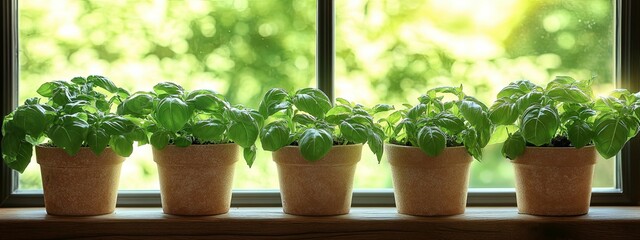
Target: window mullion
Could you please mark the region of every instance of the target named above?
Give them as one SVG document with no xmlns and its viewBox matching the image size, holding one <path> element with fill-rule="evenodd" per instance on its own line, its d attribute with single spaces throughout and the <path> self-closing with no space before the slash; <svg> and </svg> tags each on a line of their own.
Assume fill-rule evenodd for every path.
<svg viewBox="0 0 640 240">
<path fill-rule="evenodd" d="M 316 68 L 317 88 L 326 93 L 329 98 L 333 101 L 334 97 L 333 95 L 334 91 L 333 87 L 334 83 L 334 64 L 335 50 L 334 45 L 335 21 L 334 0 L 317 0 L 317 14 L 316 59 Z"/>
<path fill-rule="evenodd" d="M 0 62 L 0 76 L 2 79 L 1 97 L 1 113 L 3 117 L 10 113 L 14 109 L 17 104 L 18 86 L 17 82 L 18 76 L 18 63 L 17 54 L 18 50 L 17 29 L 17 0 L 2 1 L 0 10 L 2 18 L 2 37 L 0 40 L 2 54 Z M 0 163 L 0 205 L 11 196 L 18 186 L 18 179 L 16 173 L 5 165 L 4 163 Z M 2 136 L 0 137 L 1 142 Z"/>
<path fill-rule="evenodd" d="M 619 87 L 628 89 L 633 92 L 640 91 L 640 58 L 640 48 L 636 43 L 640 41 L 640 32 L 636 30 L 640 22 L 640 15 L 636 13 L 640 12 L 640 4 L 631 0 L 617 0 L 617 24 L 616 29 L 617 45 L 616 49 L 617 83 Z M 640 144 L 640 135 L 630 141 L 622 151 L 620 155 L 622 160 L 618 168 L 618 182 L 620 182 L 623 193 L 628 200 L 629 204 L 640 205 L 640 161 L 637 157 L 639 152 Z"/>
</svg>

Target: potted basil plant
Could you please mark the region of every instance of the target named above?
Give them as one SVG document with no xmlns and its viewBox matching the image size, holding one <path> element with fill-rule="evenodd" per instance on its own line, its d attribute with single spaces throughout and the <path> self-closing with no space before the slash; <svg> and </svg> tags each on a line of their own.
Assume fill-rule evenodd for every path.
<svg viewBox="0 0 640 240">
<path fill-rule="evenodd" d="M 524 80 L 511 83 L 499 92 L 497 98 L 490 111 L 490 116 L 494 123 L 501 125 L 508 133 L 502 149 L 503 155 L 511 160 L 514 166 L 516 178 L 516 193 L 519 212 L 529 214 L 558 216 L 588 214 L 591 196 L 591 181 L 598 153 L 605 158 L 614 157 L 632 137 L 637 134 L 640 123 L 638 118 L 640 114 L 640 93 L 632 94 L 623 89 L 615 90 L 610 96 L 602 97 L 594 101 L 591 86 L 593 79 L 579 81 L 567 76 L 558 76 L 547 84 L 544 88 L 528 81 Z"/>
<path fill-rule="evenodd" d="M 118 114 L 134 117 L 139 120 L 138 124 L 150 135 L 150 143 L 153 147 L 153 158 L 158 167 L 163 211 L 168 214 L 181 215 L 210 215 L 226 213 L 229 209 L 235 164 L 238 159 L 239 146 L 244 148 L 243 156 L 250 167 L 255 159 L 256 148 L 255 143 L 264 118 L 258 112 L 238 105 L 232 106 L 221 95 L 209 90 L 186 91 L 179 85 L 165 81 L 154 86 L 152 92 L 137 92 L 122 102 L 118 107 Z"/>
<path fill-rule="evenodd" d="M 371 109 L 365 109 L 363 106 L 351 103 L 343 99 L 336 99 L 339 103 L 335 107 L 322 91 L 312 88 L 304 88 L 290 94 L 282 89 L 275 88 L 268 91 L 259 106 L 259 111 L 267 121 L 260 134 L 260 140 L 264 150 L 271 151 L 278 168 L 280 188 L 284 213 L 298 215 L 334 215 L 349 213 L 351 203 L 353 180 L 357 162 L 361 159 L 362 145 L 367 142 L 371 150 L 375 153 L 379 161 L 382 155 L 384 134 L 379 125 L 373 122 L 371 114 L 392 109 L 387 105 L 379 105 Z"/>
<path fill-rule="evenodd" d="M 439 87 L 428 90 L 426 94 L 419 97 L 417 105 L 404 104 L 406 108 L 394 112 L 379 122 L 386 123 L 385 131 L 388 136 L 388 143 L 384 145 L 392 170 L 396 206 L 399 213 L 426 216 L 463 214 L 465 210 L 469 175 L 469 168 L 473 157 L 480 160 L 482 156 L 482 150 L 489 141 L 493 126 L 489 118 L 488 109 L 485 105 L 476 99 L 465 94 L 461 87 Z"/>
<path fill-rule="evenodd" d="M 112 82 L 101 76 L 92 75 L 87 77 L 74 77 L 70 82 L 62 81 L 53 81 L 42 84 L 36 92 L 47 100 L 35 97 L 27 100 L 3 119 L 2 132 L 2 154 L 4 162 L 12 169 L 23 172 L 30 162 L 35 145 L 36 159 L 40 166 L 43 184 L 45 207 L 48 214 L 57 215 L 95 215 L 111 213 L 115 208 L 120 171 L 123 160 L 131 154 L 134 141 L 144 142 L 146 138 L 143 131 L 130 120 L 110 112 L 112 106 L 128 96 L 128 92 L 115 86 Z"/>
</svg>

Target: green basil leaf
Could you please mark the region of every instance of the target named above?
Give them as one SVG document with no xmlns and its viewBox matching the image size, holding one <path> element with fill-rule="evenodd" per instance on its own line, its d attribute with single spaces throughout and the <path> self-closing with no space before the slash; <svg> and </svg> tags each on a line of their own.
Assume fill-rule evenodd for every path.
<svg viewBox="0 0 640 240">
<path fill-rule="evenodd" d="M 53 82 L 48 82 L 43 84 L 37 89 L 37 93 L 44 97 L 50 98 L 54 96 L 54 92 L 59 88 L 64 88 L 65 85 L 59 81 L 55 81 Z"/>
<path fill-rule="evenodd" d="M 324 118 L 325 114 L 332 108 L 331 100 L 321 91 L 317 89 L 313 88 L 305 88 L 297 91 L 292 99 L 293 104 L 300 110 L 308 113 L 313 116 L 317 118 Z"/>
<path fill-rule="evenodd" d="M 383 155 L 384 147 L 384 138 L 385 134 L 384 134 L 383 130 L 377 127 L 373 127 L 368 129 L 367 143 L 371 151 L 376 155 L 378 162 L 379 163 L 380 163 Z"/>
<path fill-rule="evenodd" d="M 123 117 L 117 116 L 108 116 L 104 118 L 100 127 L 102 129 L 108 134 L 111 135 L 123 135 L 132 132 L 136 126 L 129 120 Z"/>
<path fill-rule="evenodd" d="M 367 141 L 368 135 L 368 128 L 361 124 L 355 122 L 351 122 L 343 121 L 339 126 L 339 128 L 343 136 L 348 142 L 359 143 L 364 143 Z"/>
<path fill-rule="evenodd" d="M 602 112 L 621 112 L 624 108 L 624 103 L 620 100 L 610 96 L 600 97 L 597 101 L 596 99 L 594 106 L 593 105 L 594 110 Z"/>
<path fill-rule="evenodd" d="M 567 130 L 567 134 L 568 140 L 570 140 L 573 146 L 577 148 L 581 148 L 585 146 L 591 142 L 594 134 L 590 126 L 586 122 L 582 121 L 575 121 L 572 125 L 568 126 Z"/>
<path fill-rule="evenodd" d="M 560 119 L 556 110 L 548 106 L 534 105 L 527 109 L 522 117 L 521 123 L 522 134 L 526 141 L 538 146 L 550 143 L 552 138 L 555 137 L 559 124 Z"/>
<path fill-rule="evenodd" d="M 18 142 L 17 153 L 14 161 L 5 161 L 8 167 L 17 171 L 21 173 L 23 173 L 30 162 L 31 160 L 33 149 L 33 145 L 24 140 L 21 140 Z M 3 158 L 5 157 L 3 154 Z"/>
<path fill-rule="evenodd" d="M 18 149 L 18 153 L 14 161 L 9 162 L 5 162 L 7 166 L 23 174 L 26 168 L 29 164 L 32 156 L 33 149 L 33 145 L 23 140 L 19 142 Z"/>
<path fill-rule="evenodd" d="M 506 125 L 513 124 L 517 120 L 518 116 L 518 112 L 514 103 L 508 101 L 504 99 L 499 99 L 490 107 L 489 117 L 491 121 L 495 124 L 500 125 Z"/>
<path fill-rule="evenodd" d="M 591 101 L 590 97 L 584 92 L 576 86 L 564 86 L 562 87 L 552 88 L 547 92 L 547 96 L 556 101 L 567 103 L 586 103 Z"/>
<path fill-rule="evenodd" d="M 309 128 L 303 132 L 300 138 L 299 143 L 300 150 L 303 157 L 307 160 L 312 162 L 320 159 L 326 155 L 329 152 L 333 145 L 333 141 L 332 137 L 330 133 L 323 129 L 319 129 Z"/>
<path fill-rule="evenodd" d="M 285 90 L 278 88 L 273 88 L 268 91 L 263 98 L 259 106 L 259 112 L 266 118 L 282 110 L 289 109 L 292 105 L 287 101 L 288 95 Z"/>
<path fill-rule="evenodd" d="M 112 136 L 110 141 L 109 144 L 115 153 L 120 156 L 124 157 L 128 157 L 132 154 L 133 150 L 133 141 L 124 136 L 120 135 L 116 136 Z"/>
<path fill-rule="evenodd" d="M 426 105 L 424 104 L 419 104 L 409 109 L 406 114 L 405 117 L 414 121 L 416 121 L 423 116 L 426 112 Z"/>
<path fill-rule="evenodd" d="M 127 137 L 133 140 L 133 141 L 137 141 L 139 146 L 144 145 L 149 143 L 149 137 L 145 131 L 145 130 L 139 127 L 135 127 L 134 130 L 127 134 Z"/>
<path fill-rule="evenodd" d="M 264 116 L 261 115 L 258 111 L 251 109 L 245 109 L 245 110 L 252 118 L 254 123 L 255 122 L 257 124 L 259 129 L 263 127 L 265 121 Z"/>
<path fill-rule="evenodd" d="M 250 146 L 252 147 L 244 148 L 243 152 L 243 156 L 245 160 L 245 161 L 249 167 L 253 167 L 252 166 L 255 161 L 257 153 L 257 150 L 255 145 Z"/>
<path fill-rule="evenodd" d="M 314 124 L 316 120 L 313 116 L 306 114 L 302 113 L 304 114 L 295 114 L 292 119 L 293 121 L 302 125 L 306 125 L 306 126 Z"/>
<path fill-rule="evenodd" d="M 471 125 L 475 126 L 479 125 L 484 124 L 486 123 L 486 119 L 488 119 L 487 113 L 484 111 L 482 105 L 479 104 L 473 101 L 469 101 L 463 100 L 464 101 L 460 101 L 460 112 L 463 116 Z"/>
<path fill-rule="evenodd" d="M 5 135 L 3 136 L 1 144 L 2 148 L 2 156 L 5 162 L 9 167 L 22 173 L 23 173 L 26 168 L 31 160 L 33 149 L 33 145 L 26 141 L 24 133 L 19 131 L 7 131 Z"/>
<path fill-rule="evenodd" d="M 443 129 L 447 130 L 451 135 L 455 135 L 461 132 L 466 128 L 463 120 L 457 117 L 452 114 L 445 112 L 441 112 L 435 115 L 433 119 L 434 124 Z"/>
<path fill-rule="evenodd" d="M 257 123 L 258 122 L 251 113 L 250 111 L 242 109 L 235 108 L 231 108 L 228 112 L 230 120 L 238 122 L 251 123 Z"/>
<path fill-rule="evenodd" d="M 66 114 L 71 114 L 89 112 L 96 112 L 95 110 L 88 101 L 84 100 L 77 100 L 73 102 L 71 102 L 63 106 L 62 111 Z"/>
<path fill-rule="evenodd" d="M 159 150 L 161 150 L 165 148 L 169 143 L 170 139 L 170 134 L 166 132 L 162 131 L 160 132 L 156 132 L 151 135 L 150 140 L 151 145 L 155 148 Z"/>
<path fill-rule="evenodd" d="M 561 88 L 568 87 L 578 82 L 573 78 L 568 76 L 556 76 L 556 78 L 548 83 L 546 87 L 546 90 L 547 92 L 555 88 Z"/>
<path fill-rule="evenodd" d="M 513 125 L 503 125 L 501 126 L 497 126 L 491 135 L 488 145 L 492 144 L 496 144 L 505 142 L 509 136 L 509 132 L 514 132 L 518 130 L 517 126 Z"/>
<path fill-rule="evenodd" d="M 534 91 L 526 94 L 522 96 L 516 100 L 516 108 L 521 114 L 525 112 L 528 108 L 534 105 L 537 105 L 542 104 L 544 94 L 541 92 Z"/>
<path fill-rule="evenodd" d="M 393 105 L 385 104 L 376 104 L 372 109 L 372 113 L 370 114 L 375 114 L 377 113 L 384 112 L 388 111 L 393 110 L 395 109 Z"/>
<path fill-rule="evenodd" d="M 327 117 L 333 115 L 351 114 L 353 108 L 345 105 L 337 105 L 335 106 L 326 113 Z"/>
<path fill-rule="evenodd" d="M 512 160 L 523 154 L 525 150 L 526 146 L 526 142 L 524 138 L 520 132 L 515 132 L 514 134 L 510 135 L 504 143 L 502 150 L 502 152 L 503 156 L 508 158 Z"/>
<path fill-rule="evenodd" d="M 8 124 L 5 122 L 3 130 L 7 130 L 3 132 L 2 143 L 2 151 L 3 157 L 5 162 L 10 162 L 15 161 L 18 151 L 20 142 L 25 139 L 26 135 L 24 131 L 20 129 L 15 129 L 15 126 L 9 127 L 5 125 L 12 125 L 11 121 L 9 121 Z"/>
<path fill-rule="evenodd" d="M 190 109 L 186 103 L 178 98 L 172 97 L 168 97 L 161 100 L 158 104 L 155 111 L 155 118 L 160 126 L 172 132 L 176 132 L 182 129 L 188 121 L 192 114 Z"/>
<path fill-rule="evenodd" d="M 387 119 L 391 125 L 395 125 L 399 121 L 402 119 L 402 115 L 403 115 L 401 111 L 395 111 L 387 117 Z"/>
<path fill-rule="evenodd" d="M 598 123 L 595 128 L 595 135 L 593 139 L 597 150 L 604 158 L 609 158 L 613 157 L 623 148 L 627 141 L 629 133 L 629 129 L 621 118 L 604 118 L 606 119 L 597 120 Z"/>
<path fill-rule="evenodd" d="M 290 135 L 290 131 L 285 121 L 276 121 L 268 124 L 264 126 L 264 127 L 260 133 L 260 139 L 263 149 L 267 151 L 275 151 L 283 147 L 291 144 Z"/>
<path fill-rule="evenodd" d="M 373 119 L 371 116 L 359 115 L 354 115 L 344 120 L 345 121 L 351 122 L 353 123 L 357 123 L 368 126 L 368 125 L 372 125 L 374 124 Z"/>
<path fill-rule="evenodd" d="M 337 102 L 345 106 L 351 107 L 355 107 L 353 106 L 355 105 L 346 99 L 342 98 L 337 97 L 339 98 L 336 98 L 336 102 Z"/>
<path fill-rule="evenodd" d="M 184 89 L 180 86 L 174 83 L 168 82 L 157 83 L 153 88 L 155 93 L 160 96 L 161 95 L 175 95 L 173 96 L 181 95 L 184 93 Z"/>
<path fill-rule="evenodd" d="M 579 111 L 579 113 L 578 117 L 581 119 L 585 120 L 590 118 L 591 117 L 596 115 L 598 113 L 592 109 L 586 107 L 582 107 Z"/>
<path fill-rule="evenodd" d="M 436 127 L 426 126 L 421 128 L 417 136 L 417 143 L 419 148 L 429 156 L 433 157 L 437 156 L 445 149 L 446 145 L 446 134 Z"/>
<path fill-rule="evenodd" d="M 57 106 L 63 106 L 73 101 L 75 97 L 69 90 L 67 87 L 60 87 L 55 90 L 50 98 Z"/>
<path fill-rule="evenodd" d="M 20 128 L 30 135 L 30 136 L 37 137 L 41 135 L 47 127 L 48 125 L 47 119 L 45 117 L 45 110 L 38 105 L 24 105 L 19 107 L 14 111 L 13 116 L 13 122 L 15 126 Z"/>
<path fill-rule="evenodd" d="M 344 120 L 348 118 L 352 115 L 352 108 L 348 106 L 344 105 L 336 105 L 326 113 L 325 119 L 327 122 L 332 124 L 337 125 Z"/>
<path fill-rule="evenodd" d="M 174 140 L 174 144 L 178 147 L 187 147 L 191 145 L 192 143 L 192 141 L 186 137 L 184 136 L 176 136 Z"/>
<path fill-rule="evenodd" d="M 228 130 L 228 135 L 230 139 L 242 147 L 245 148 L 252 147 L 250 146 L 254 145 L 258 137 L 259 129 L 258 125 L 254 122 L 233 122 L 230 126 Z"/>
<path fill-rule="evenodd" d="M 483 117 L 482 120 L 481 124 L 475 126 L 475 131 L 476 129 L 478 139 L 477 140 L 479 145 L 483 148 L 488 144 L 491 139 L 492 132 L 494 127 L 488 117 Z"/>
<path fill-rule="evenodd" d="M 99 111 L 104 112 L 109 112 L 111 108 L 111 104 L 107 101 L 104 99 L 96 99 L 95 104 L 96 107 Z"/>
<path fill-rule="evenodd" d="M 75 77 L 70 80 L 70 82 L 80 85 L 83 85 L 87 83 L 87 80 L 83 77 L 77 76 L 79 77 Z"/>
<path fill-rule="evenodd" d="M 109 144 L 110 138 L 109 134 L 108 134 L 102 129 L 96 129 L 95 127 L 91 127 L 87 135 L 87 139 L 86 142 L 89 147 L 96 155 L 100 155 L 107 146 Z"/>
<path fill-rule="evenodd" d="M 135 93 L 118 105 L 117 114 L 122 115 L 145 116 L 149 114 L 153 111 L 153 101 L 154 97 L 150 94 L 146 93 Z"/>
<path fill-rule="evenodd" d="M 462 85 L 459 87 L 444 86 L 433 88 L 427 91 L 427 93 L 430 98 L 434 98 L 436 97 L 436 93 L 447 93 L 452 94 L 459 98 L 460 100 L 464 97 L 464 93 L 462 91 Z"/>
<path fill-rule="evenodd" d="M 622 117 L 622 119 L 625 123 L 629 129 L 629 133 L 628 137 L 629 139 L 635 137 L 640 129 L 640 120 L 634 117 L 629 115 L 626 115 Z"/>
<path fill-rule="evenodd" d="M 54 124 L 49 130 L 47 135 L 52 141 L 55 145 L 60 147 L 66 152 L 70 155 L 73 156 L 78 152 L 87 136 L 89 128 L 89 126 L 87 122 L 76 115 L 67 115 L 62 117 L 60 121 L 62 124 Z"/>
<path fill-rule="evenodd" d="M 93 85 L 104 89 L 111 93 L 116 93 L 119 89 L 115 84 L 103 76 L 91 75 L 92 76 L 88 76 L 86 80 L 89 82 L 93 83 Z"/>
<path fill-rule="evenodd" d="M 519 81 L 513 82 L 511 83 L 500 91 L 497 96 L 498 99 L 502 98 L 519 97 L 528 93 L 537 88 L 539 87 L 527 80 L 521 80 Z"/>
<path fill-rule="evenodd" d="M 217 141 L 221 140 L 226 130 L 226 125 L 222 121 L 214 119 L 208 119 L 210 120 L 205 120 L 197 122 L 192 128 L 192 132 L 195 137 L 203 141 Z"/>
<path fill-rule="evenodd" d="M 197 94 L 188 97 L 186 101 L 188 105 L 192 105 L 195 109 L 203 111 L 220 111 L 224 109 L 229 104 L 224 102 L 224 101 L 213 94 Z"/>
<path fill-rule="evenodd" d="M 473 129 L 467 129 L 461 133 L 463 142 L 463 144 L 468 153 L 474 157 L 475 159 L 482 160 L 482 148 L 479 143 L 478 140 L 478 136 L 479 134 Z"/>
</svg>

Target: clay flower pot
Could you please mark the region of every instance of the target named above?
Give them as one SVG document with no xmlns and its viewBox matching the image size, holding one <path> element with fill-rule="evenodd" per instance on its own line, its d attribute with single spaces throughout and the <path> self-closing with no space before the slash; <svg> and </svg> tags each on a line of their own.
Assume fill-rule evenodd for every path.
<svg viewBox="0 0 640 240">
<path fill-rule="evenodd" d="M 178 147 L 170 144 L 161 150 L 153 149 L 153 159 L 157 163 L 160 181 L 162 207 L 164 213 L 176 215 L 211 215 L 227 213 L 230 207 L 231 193 L 235 164 L 238 160 L 239 145 L 234 143 L 226 144 L 192 145 L 188 147 Z"/>
<path fill-rule="evenodd" d="M 512 161 L 515 170 L 517 203 L 519 212 L 525 214 L 551 216 L 563 216 L 582 215 L 588 213 L 592 191 L 591 183 L 595 165 L 597 158 L 595 146 L 588 146 L 580 149 L 569 147 L 527 147 L 523 155 Z"/>
<path fill-rule="evenodd" d="M 414 147 L 391 144 L 385 144 L 385 152 L 391 165 L 396 205 L 398 212 L 404 214 L 426 216 L 455 215 L 464 213 L 466 205 L 469 173 L 469 168 L 473 158 L 469 155 L 464 147 L 448 147 L 439 155 L 431 158 L 418 148 Z"/>
<path fill-rule="evenodd" d="M 309 162 L 302 157 L 299 147 L 295 146 L 284 147 L 272 153 L 273 158 L 277 165 L 280 189 L 282 196 L 283 211 L 288 214 L 299 215 L 311 215 L 315 216 L 348 214 L 350 210 L 352 196 L 353 180 L 357 162 L 361 159 L 362 144 L 348 145 L 333 146 L 326 156 L 315 162 Z"/>
<path fill-rule="evenodd" d="M 55 215 L 80 216 L 97 215 L 112 213 L 115 209 L 121 166 L 124 158 L 119 156 L 110 148 L 106 148 L 100 155 L 96 155 L 88 148 L 83 148 L 74 156 L 70 156 L 60 148 L 36 146 L 36 160 L 40 166 L 43 185 L 45 207 L 48 214 Z"/>
</svg>

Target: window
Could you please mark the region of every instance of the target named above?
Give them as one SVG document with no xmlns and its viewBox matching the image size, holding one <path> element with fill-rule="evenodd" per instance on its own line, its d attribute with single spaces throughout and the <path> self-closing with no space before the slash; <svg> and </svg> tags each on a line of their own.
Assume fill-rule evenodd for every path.
<svg viewBox="0 0 640 240">
<path fill-rule="evenodd" d="M 351 101 L 372 104 L 380 102 L 391 103 L 398 107 L 405 102 L 413 103 L 427 89 L 439 86 L 452 86 L 463 85 L 465 92 L 487 103 L 493 102 L 498 91 L 512 81 L 525 78 L 543 85 L 558 75 L 568 75 L 580 79 L 588 79 L 596 75 L 594 87 L 596 94 L 605 95 L 615 88 L 614 74 L 615 58 L 615 2 L 611 0 L 595 0 L 586 2 L 579 0 L 512 0 L 458 1 L 442 0 L 408 1 L 363 0 L 359 1 L 336 1 L 336 96 L 348 96 Z M 473 162 L 470 178 L 470 188 L 508 188 L 514 185 L 512 165 L 500 154 L 501 145 L 491 145 L 486 148 L 483 162 Z M 596 166 L 593 187 L 612 189 L 616 186 L 615 171 L 615 160 L 600 159 Z M 360 175 L 360 187 L 390 188 L 391 178 L 370 178 Z M 389 165 L 384 162 L 379 166 L 371 161 L 360 162 L 360 172 L 390 173 Z M 371 153 L 365 152 L 364 161 L 373 158 Z M 350 92 L 355 88 L 361 89 L 356 93 Z"/>
<path fill-rule="evenodd" d="M 440 85 L 464 84 L 467 93 L 480 95 L 481 100 L 492 101 L 498 86 L 523 77 L 541 83 L 558 74 L 568 74 L 584 79 L 595 73 L 603 93 L 617 86 L 639 91 L 636 66 L 640 65 L 640 53 L 629 44 L 637 34 L 631 31 L 639 19 L 631 14 L 631 0 L 597 0 L 585 2 L 579 0 L 495 1 L 387 1 L 383 0 L 339 1 L 325 0 L 282 1 L 270 0 L 219 1 L 215 0 L 177 1 L 121 1 L 71 0 L 53 3 L 33 0 L 3 1 L 2 110 L 3 117 L 25 98 L 30 96 L 41 82 L 57 79 L 66 79 L 74 75 L 103 74 L 124 88 L 143 90 L 160 81 L 175 81 L 190 89 L 211 88 L 228 95 L 230 101 L 256 107 L 262 94 L 271 87 L 291 89 L 317 85 L 327 93 L 367 104 L 380 101 L 395 103 L 412 100 L 424 89 Z M 600 161 L 593 186 L 605 188 L 594 192 L 594 204 L 630 204 L 637 195 L 640 178 L 637 147 L 639 139 L 635 139 L 625 148 L 617 159 Z M 487 150 L 487 159 L 473 166 L 469 204 L 512 204 L 516 201 L 511 188 L 511 166 L 493 147 Z M 276 170 L 268 152 L 261 151 L 252 170 L 238 165 L 234 189 L 273 189 L 269 191 L 235 191 L 233 205 L 279 205 Z M 147 149 L 136 150 L 123 169 L 120 189 L 145 191 L 123 191 L 118 202 L 125 205 L 159 204 L 158 192 L 147 190 L 157 188 L 156 168 Z M 377 164 L 372 156 L 364 155 L 358 167 L 355 185 L 354 205 L 391 205 L 393 201 L 388 163 Z M 37 164 L 32 163 L 27 173 L 19 176 L 2 166 L 2 197 L 8 197 L 5 205 L 42 205 L 40 192 L 24 190 L 41 188 Z M 352 94 L 354 88 L 362 90 Z"/>
</svg>

